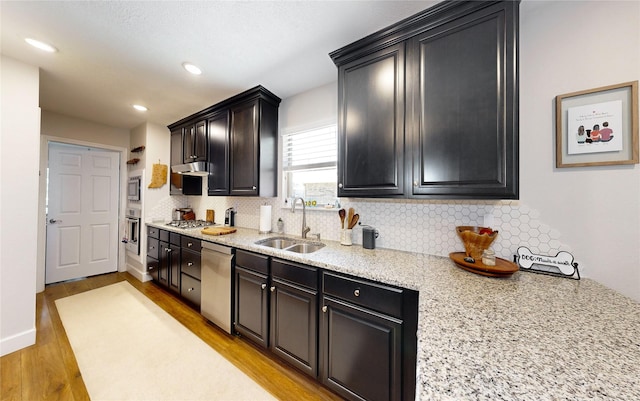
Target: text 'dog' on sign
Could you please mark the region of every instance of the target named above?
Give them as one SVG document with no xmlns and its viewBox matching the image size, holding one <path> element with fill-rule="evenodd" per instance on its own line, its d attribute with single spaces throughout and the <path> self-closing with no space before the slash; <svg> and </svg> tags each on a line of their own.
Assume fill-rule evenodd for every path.
<svg viewBox="0 0 640 401">
<path fill-rule="evenodd" d="M 575 279 L 579 280 L 580 278 L 578 267 L 578 263 L 574 262 L 574 258 L 571 253 L 564 251 L 560 251 L 554 256 L 533 254 L 526 246 L 522 246 L 517 249 L 517 255 L 514 255 L 514 262 L 519 264 L 520 270 L 544 274 Z"/>
</svg>

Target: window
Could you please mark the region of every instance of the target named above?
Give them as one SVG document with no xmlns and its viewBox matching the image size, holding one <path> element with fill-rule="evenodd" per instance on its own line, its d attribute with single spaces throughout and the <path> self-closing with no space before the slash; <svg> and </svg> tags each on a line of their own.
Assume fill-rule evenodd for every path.
<svg viewBox="0 0 640 401">
<path fill-rule="evenodd" d="M 307 207 L 322 208 L 335 206 L 337 202 L 337 127 L 335 123 L 317 128 L 293 132 L 283 135 L 283 193 L 285 205 L 289 205 L 290 198 L 297 197 L 302 197 L 305 201 Z"/>
</svg>

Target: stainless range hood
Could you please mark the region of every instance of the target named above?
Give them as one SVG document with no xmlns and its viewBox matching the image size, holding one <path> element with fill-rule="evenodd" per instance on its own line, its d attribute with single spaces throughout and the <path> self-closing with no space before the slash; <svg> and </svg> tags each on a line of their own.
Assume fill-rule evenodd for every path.
<svg viewBox="0 0 640 401">
<path fill-rule="evenodd" d="M 185 175 L 202 176 L 208 176 L 207 162 L 191 162 L 193 163 L 188 163 L 176 165 L 171 166 L 171 172 Z"/>
</svg>

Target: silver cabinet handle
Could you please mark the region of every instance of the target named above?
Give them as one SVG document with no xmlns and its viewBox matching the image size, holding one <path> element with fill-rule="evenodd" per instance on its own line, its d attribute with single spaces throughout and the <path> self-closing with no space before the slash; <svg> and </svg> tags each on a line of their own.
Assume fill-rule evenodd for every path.
<svg viewBox="0 0 640 401">
<path fill-rule="evenodd" d="M 322 311 L 325 313 L 327 312 L 328 308 L 326 305 L 322 307 Z"/>
<path fill-rule="evenodd" d="M 188 262 L 187 265 L 188 266 L 190 267 L 193 266 L 193 262 Z"/>
<path fill-rule="evenodd" d="M 192 288 L 190 288 L 186 291 L 190 292 L 194 291 L 194 290 L 193 286 Z"/>
<path fill-rule="evenodd" d="M 61 223 L 62 221 L 63 220 L 51 219 L 49 221 L 50 224 Z"/>
<path fill-rule="evenodd" d="M 263 283 L 261 286 L 262 290 L 264 290 L 267 286 L 267 285 Z"/>
<path fill-rule="evenodd" d="M 416 181 L 413 182 L 414 187 L 418 187 L 418 182 Z"/>
<path fill-rule="evenodd" d="M 151 248 L 152 250 L 156 248 L 154 246 L 150 246 L 150 250 Z"/>
<path fill-rule="evenodd" d="M 168 252 L 172 252 L 172 249 L 170 248 L 165 248 L 165 251 Z"/>
<path fill-rule="evenodd" d="M 275 286 L 271 286 L 270 289 L 271 292 L 274 292 L 276 288 Z"/>
<path fill-rule="evenodd" d="M 360 291 L 361 290 L 358 289 L 354 290 L 354 295 L 357 297 L 361 296 L 360 295 Z"/>
<path fill-rule="evenodd" d="M 343 188 L 343 184 L 341 183 L 339 183 L 338 186 L 339 188 Z"/>
<path fill-rule="evenodd" d="M 189 247 L 192 247 L 193 244 L 190 242 L 186 245 Z"/>
<path fill-rule="evenodd" d="M 256 186 L 252 186 L 252 189 L 255 190 L 258 188 Z"/>
</svg>

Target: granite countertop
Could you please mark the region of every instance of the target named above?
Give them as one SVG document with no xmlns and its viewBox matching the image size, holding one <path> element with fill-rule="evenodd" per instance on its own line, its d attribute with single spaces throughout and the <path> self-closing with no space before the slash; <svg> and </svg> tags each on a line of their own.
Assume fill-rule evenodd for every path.
<svg viewBox="0 0 640 401">
<path fill-rule="evenodd" d="M 301 254 L 255 245 L 255 241 L 277 234 L 258 234 L 256 230 L 240 228 L 233 234 L 221 236 L 202 235 L 199 229 L 186 230 L 172 229 L 162 224 L 148 224 L 156 227 L 230 246 L 295 261 L 419 291 L 417 399 L 425 401 L 448 400 L 536 400 L 640 400 L 640 304 L 589 279 L 573 280 L 519 271 L 507 278 L 493 278 L 477 275 L 458 268 L 449 258 L 383 249 L 366 250 L 359 245 L 347 247 L 333 241 L 324 241 L 325 247 L 311 254 Z"/>
</svg>

